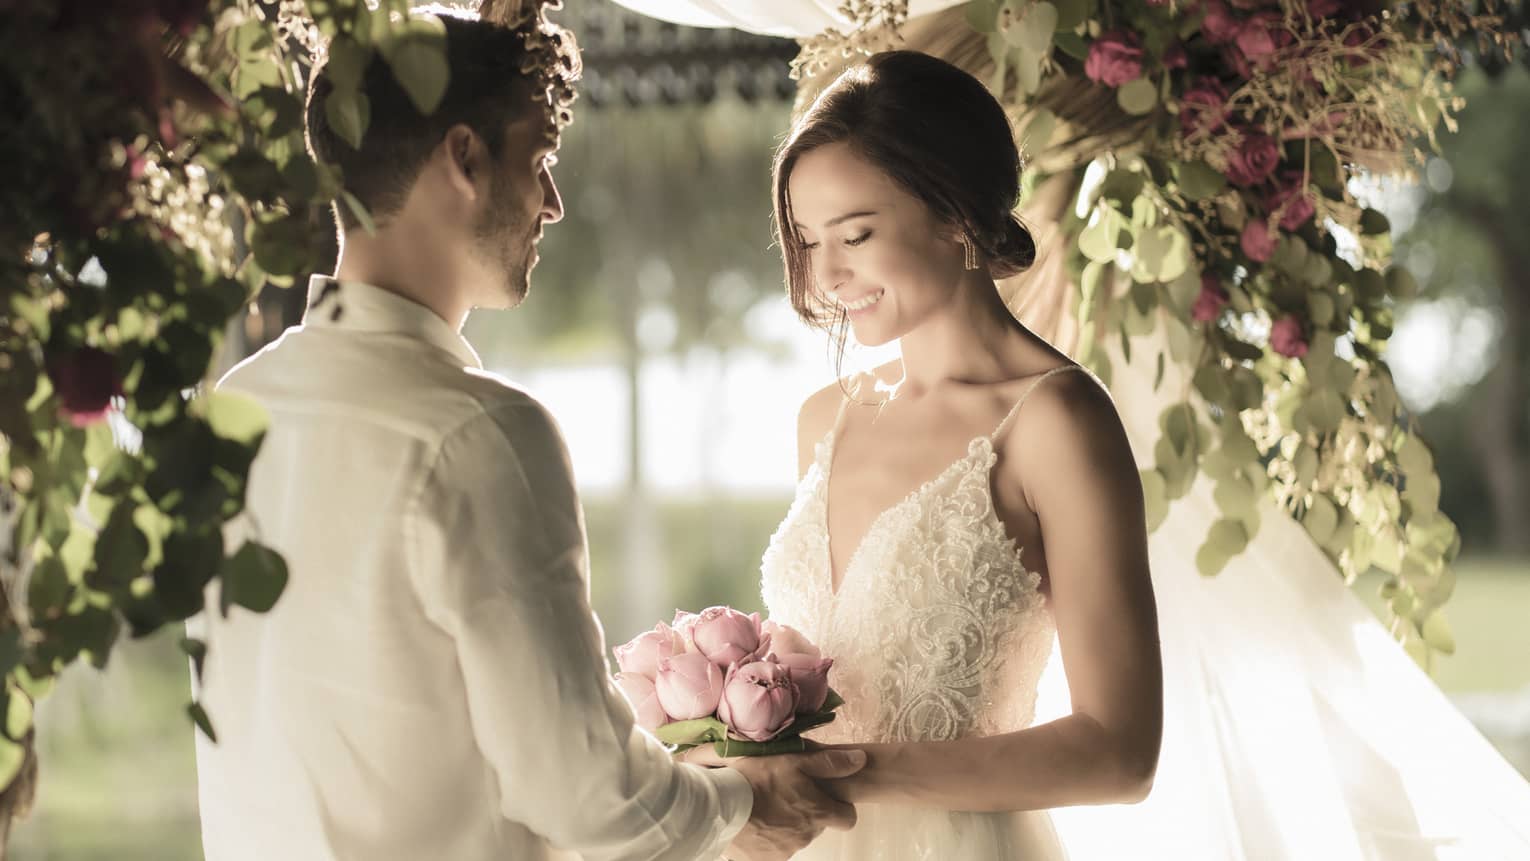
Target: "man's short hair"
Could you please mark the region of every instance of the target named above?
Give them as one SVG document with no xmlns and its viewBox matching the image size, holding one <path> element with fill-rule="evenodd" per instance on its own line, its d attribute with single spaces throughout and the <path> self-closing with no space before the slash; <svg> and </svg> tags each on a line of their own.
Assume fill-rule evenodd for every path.
<svg viewBox="0 0 1530 861">
<path fill-rule="evenodd" d="M 535 67 L 551 59 L 563 66 L 561 87 L 571 92 L 572 80 L 578 76 L 577 48 L 568 33 L 544 20 L 513 29 L 441 9 L 435 13 L 444 25 L 449 79 L 442 99 L 432 114 L 421 114 L 379 50 L 374 50 L 364 72 L 359 89 L 367 98 L 370 116 L 359 151 L 335 131 L 328 121 L 325 103 L 334 86 L 325 64 L 314 69 L 310 83 L 305 116 L 308 147 L 315 158 L 340 167 L 344 188 L 356 197 L 378 223 L 400 210 L 426 159 L 454 125 L 463 124 L 483 138 L 493 159 L 502 156 L 506 127 L 529 111 L 546 111 L 550 132 L 567 121 L 545 97 L 548 83 Z M 561 52 L 551 58 L 528 49 L 528 41 L 545 43 L 549 35 Z M 347 231 L 360 223 L 349 207 L 337 203 L 334 211 Z"/>
</svg>

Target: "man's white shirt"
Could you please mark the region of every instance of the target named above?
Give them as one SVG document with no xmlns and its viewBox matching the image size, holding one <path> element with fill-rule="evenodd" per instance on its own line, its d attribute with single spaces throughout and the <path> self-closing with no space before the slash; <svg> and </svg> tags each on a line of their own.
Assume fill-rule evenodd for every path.
<svg viewBox="0 0 1530 861">
<path fill-rule="evenodd" d="M 209 645 L 200 693 L 219 737 L 216 745 L 197 734 L 203 845 L 210 859 L 538 859 L 570 852 L 588 859 L 681 859 L 715 857 L 745 823 L 753 801 L 748 783 L 733 771 L 674 764 L 661 746 L 634 726 L 631 709 L 608 679 L 603 636 L 589 608 L 586 535 L 566 450 L 553 420 L 533 398 L 484 371 L 460 333 L 422 305 L 373 286 L 314 277 L 305 322 L 226 375 L 219 388 L 255 397 L 270 413 L 271 425 L 251 472 L 246 515 L 230 526 L 229 547 L 252 536 L 283 553 L 291 574 L 285 593 L 270 614 L 209 611 L 190 625 Z"/>
</svg>

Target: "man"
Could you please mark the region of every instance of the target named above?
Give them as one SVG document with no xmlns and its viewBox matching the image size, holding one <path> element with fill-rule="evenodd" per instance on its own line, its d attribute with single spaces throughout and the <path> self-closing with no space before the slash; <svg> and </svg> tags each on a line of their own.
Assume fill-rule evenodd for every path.
<svg viewBox="0 0 1530 861">
<path fill-rule="evenodd" d="M 544 78 L 521 72 L 530 33 L 444 16 L 451 79 L 440 107 L 429 117 L 417 113 L 380 58 L 364 74 L 371 119 L 359 152 L 329 128 L 323 103 L 332 82 L 317 73 L 308 108 L 309 142 L 316 155 L 342 167 L 347 189 L 369 208 L 378 228 L 369 234 L 347 208 L 337 208 L 343 243 L 335 277 L 314 277 L 305 323 L 229 373 L 221 386 L 253 396 L 269 409 L 272 424 L 249 481 L 248 516 L 240 525 L 284 553 L 291 573 L 286 593 L 270 615 L 207 613 L 203 700 L 216 723 L 220 742 L 197 738 L 204 844 L 208 859 L 536 859 L 565 850 L 589 859 L 785 858 L 828 826 L 849 827 L 855 814 L 813 782 L 854 773 L 865 757 L 838 751 L 743 761 L 733 771 L 676 764 L 661 746 L 634 727 L 632 711 L 607 679 L 602 634 L 588 607 L 584 527 L 564 445 L 550 415 L 530 397 L 484 371 L 459 330 L 471 307 L 513 307 L 525 297 L 543 224 L 560 220 L 563 208 L 549 170 L 558 139 Z"/>
</svg>

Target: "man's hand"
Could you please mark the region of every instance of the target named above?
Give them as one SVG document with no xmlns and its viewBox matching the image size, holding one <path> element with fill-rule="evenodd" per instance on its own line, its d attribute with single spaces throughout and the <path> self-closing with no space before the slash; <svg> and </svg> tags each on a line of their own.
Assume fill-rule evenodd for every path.
<svg viewBox="0 0 1530 861">
<path fill-rule="evenodd" d="M 753 807 L 748 822 L 731 843 L 726 854 L 733 861 L 771 861 L 789 858 L 817 837 L 827 827 L 848 831 L 857 821 L 854 807 L 827 794 L 815 781 L 844 778 L 857 772 L 866 764 L 865 752 L 857 750 L 824 750 L 810 753 L 755 757 L 734 757 L 725 762 L 747 778 L 754 791 Z"/>
</svg>

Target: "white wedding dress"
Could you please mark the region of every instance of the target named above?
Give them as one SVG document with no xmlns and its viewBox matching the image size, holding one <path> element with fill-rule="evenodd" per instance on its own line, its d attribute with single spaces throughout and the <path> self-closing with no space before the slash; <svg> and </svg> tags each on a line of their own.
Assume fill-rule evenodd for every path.
<svg viewBox="0 0 1530 861">
<path fill-rule="evenodd" d="M 762 587 L 770 618 L 798 628 L 835 660 L 830 682 L 845 700 L 836 720 L 810 736 L 824 742 L 944 741 L 974 735 L 992 735 L 1028 728 L 1035 719 L 1038 687 L 1053 647 L 1055 630 L 1037 575 L 1023 566 L 1018 548 L 998 520 L 991 497 L 990 471 L 996 460 L 992 435 L 974 438 L 964 456 L 877 517 L 850 558 L 837 593 L 831 590 L 827 525 L 827 483 L 843 409 L 797 489 L 796 498 L 763 557 Z M 797 858 L 845 861 L 943 861 L 1003 859 L 1038 861 L 1066 858 L 1047 812 L 981 813 L 860 804 L 858 825 L 849 832 L 828 831 Z M 1083 369 L 1069 365 L 1047 373 L 1030 386 L 1009 415 L 1013 418 L 1031 391 L 1052 375 Z"/>
</svg>

